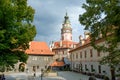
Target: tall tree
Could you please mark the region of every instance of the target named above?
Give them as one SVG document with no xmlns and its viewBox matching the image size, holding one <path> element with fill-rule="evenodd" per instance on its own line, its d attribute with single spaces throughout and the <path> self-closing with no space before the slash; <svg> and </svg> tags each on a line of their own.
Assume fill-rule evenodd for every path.
<svg viewBox="0 0 120 80">
<path fill-rule="evenodd" d="M 83 29 L 90 31 L 91 40 L 92 46 L 96 49 L 100 51 L 108 52 L 110 54 L 107 56 L 103 57 L 102 61 L 100 62 L 103 64 L 108 64 L 111 68 L 111 70 L 112 80 L 115 80 L 115 68 L 120 62 L 120 47 L 119 49 L 120 43 L 120 0 L 86 0 L 86 3 L 82 6 L 86 11 L 85 13 L 79 16 L 79 20 L 81 24 L 85 26 L 85 28 Z M 96 45 L 95 42 L 98 38 L 99 39 L 102 38 L 105 40 L 105 44 L 101 45 Z"/>
<path fill-rule="evenodd" d="M 27 5 L 27 0 L 0 0 L 0 66 L 12 66 L 16 63 L 17 63 L 18 59 L 20 61 L 26 62 L 26 61 L 28 57 L 24 52 L 24 50 L 25 50 L 29 47 L 29 43 L 32 39 L 33 41 L 34 36 L 36 35 L 36 31 L 35 26 L 31 23 L 33 22 L 34 14 L 35 12 L 33 8 L 32 10 L 32 7 Z"/>
</svg>

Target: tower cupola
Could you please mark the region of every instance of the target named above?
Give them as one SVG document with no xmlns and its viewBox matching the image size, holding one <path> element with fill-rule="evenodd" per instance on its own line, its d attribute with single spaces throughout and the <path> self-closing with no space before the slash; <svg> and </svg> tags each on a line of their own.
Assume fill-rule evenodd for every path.
<svg viewBox="0 0 120 80">
<path fill-rule="evenodd" d="M 69 17 L 66 11 L 66 15 L 64 17 L 64 21 L 62 25 L 61 34 L 61 39 L 64 40 L 71 41 L 72 39 L 72 30 L 70 22 Z"/>
<path fill-rule="evenodd" d="M 71 28 L 71 26 L 68 14 L 67 15 L 67 11 L 66 14 L 64 18 L 63 28 Z"/>
</svg>

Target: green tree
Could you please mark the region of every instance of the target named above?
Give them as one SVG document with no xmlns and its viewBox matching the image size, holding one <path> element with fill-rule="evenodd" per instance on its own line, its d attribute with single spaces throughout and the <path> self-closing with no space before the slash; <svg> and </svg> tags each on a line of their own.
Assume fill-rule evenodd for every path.
<svg viewBox="0 0 120 80">
<path fill-rule="evenodd" d="M 90 31 L 91 41 L 91 45 L 96 49 L 99 51 L 107 52 L 110 54 L 107 56 L 103 57 L 103 59 L 101 61 L 102 64 L 108 64 L 111 68 L 111 70 L 112 80 L 115 80 L 115 67 L 119 64 L 120 60 L 120 51 L 119 47 L 120 43 L 120 0 L 86 0 L 86 3 L 82 6 L 86 11 L 86 12 L 79 16 L 79 20 L 81 24 L 85 26 L 85 28 L 83 29 Z M 95 42 L 96 40 L 101 39 L 101 38 L 105 40 L 105 44 L 101 45 L 96 45 Z"/>
<path fill-rule="evenodd" d="M 24 53 L 24 52 L 29 46 L 29 42 L 33 40 L 34 36 L 36 35 L 36 31 L 35 26 L 31 23 L 33 22 L 34 14 L 35 12 L 33 8 L 32 10 L 32 7 L 27 5 L 27 0 L 0 0 L 0 66 L 6 66 L 4 67 L 14 66 L 14 64 L 18 62 L 18 60 L 23 62 L 27 62 L 26 61 L 28 57 L 27 54 Z"/>
</svg>

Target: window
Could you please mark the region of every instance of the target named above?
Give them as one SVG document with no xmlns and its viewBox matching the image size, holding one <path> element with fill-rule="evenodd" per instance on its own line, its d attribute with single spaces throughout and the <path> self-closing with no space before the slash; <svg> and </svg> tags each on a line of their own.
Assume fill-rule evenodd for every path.
<svg viewBox="0 0 120 80">
<path fill-rule="evenodd" d="M 48 61 L 48 57 L 46 57 L 46 61 Z"/>
<path fill-rule="evenodd" d="M 55 51 L 55 55 L 56 54 L 59 52 Z"/>
<path fill-rule="evenodd" d="M 91 48 L 90 51 L 90 57 L 93 57 L 93 53 Z"/>
<path fill-rule="evenodd" d="M 73 55 L 73 60 L 74 58 L 74 53 Z"/>
<path fill-rule="evenodd" d="M 86 51 L 84 51 L 84 52 L 85 54 L 85 59 L 87 55 Z"/>
<path fill-rule="evenodd" d="M 98 70 L 100 74 L 101 72 L 101 67 L 102 66 L 98 65 Z"/>
<path fill-rule="evenodd" d="M 80 52 L 80 58 L 82 58 L 82 52 Z"/>
<path fill-rule="evenodd" d="M 76 53 L 76 59 L 78 59 L 78 53 Z"/>
<path fill-rule="evenodd" d="M 80 64 L 80 69 L 82 72 L 83 69 L 82 64 Z"/>
<path fill-rule="evenodd" d="M 39 66 L 37 66 L 37 69 L 39 69 Z"/>
<path fill-rule="evenodd" d="M 37 57 L 33 57 L 32 61 L 33 60 L 37 60 Z"/>
<path fill-rule="evenodd" d="M 85 63 L 85 70 L 88 71 L 87 66 Z"/>
<path fill-rule="evenodd" d="M 70 59 L 72 59 L 72 55 L 70 55 Z"/>
<path fill-rule="evenodd" d="M 33 66 L 33 70 L 35 73 L 36 69 L 36 66 Z"/>
<path fill-rule="evenodd" d="M 44 61 L 48 61 L 48 57 L 44 57 Z"/>
<path fill-rule="evenodd" d="M 93 65 L 91 65 L 91 70 L 93 73 Z"/>
<path fill-rule="evenodd" d="M 78 64 L 76 64 L 76 68 L 78 68 Z"/>
<path fill-rule="evenodd" d="M 62 51 L 63 53 L 64 55 L 64 51 Z"/>
<path fill-rule="evenodd" d="M 73 68 L 75 68 L 75 64 L 73 62 Z"/>
</svg>

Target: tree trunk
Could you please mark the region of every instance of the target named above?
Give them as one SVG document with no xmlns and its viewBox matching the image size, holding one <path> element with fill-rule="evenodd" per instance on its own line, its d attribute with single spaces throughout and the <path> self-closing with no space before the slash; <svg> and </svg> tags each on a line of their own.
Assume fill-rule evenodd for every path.
<svg viewBox="0 0 120 80">
<path fill-rule="evenodd" d="M 115 68 L 111 66 L 111 78 L 112 80 L 116 80 L 115 77 Z"/>
</svg>

